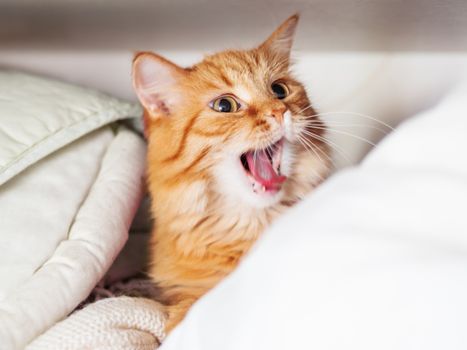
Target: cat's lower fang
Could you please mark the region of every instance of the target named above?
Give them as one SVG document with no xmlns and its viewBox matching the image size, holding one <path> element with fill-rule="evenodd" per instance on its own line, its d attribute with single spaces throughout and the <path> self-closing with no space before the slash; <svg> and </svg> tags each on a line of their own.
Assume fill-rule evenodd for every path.
<svg viewBox="0 0 467 350">
<path fill-rule="evenodd" d="M 252 188 L 255 193 L 265 193 L 266 191 L 266 187 L 260 184 L 253 179 L 254 178 L 249 177 L 250 181 L 252 181 Z"/>
</svg>

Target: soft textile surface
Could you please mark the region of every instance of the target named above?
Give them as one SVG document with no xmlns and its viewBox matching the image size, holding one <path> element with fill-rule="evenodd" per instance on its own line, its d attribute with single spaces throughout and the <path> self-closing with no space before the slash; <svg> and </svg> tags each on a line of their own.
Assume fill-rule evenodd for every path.
<svg viewBox="0 0 467 350">
<path fill-rule="evenodd" d="M 73 310 L 88 294 L 105 273 L 126 241 L 129 227 L 142 196 L 145 144 L 137 134 L 116 125 L 104 126 L 119 119 L 140 115 L 140 107 L 93 91 L 46 79 L 13 72 L 0 72 L 0 311 L 0 349 L 19 349 Z"/>
<path fill-rule="evenodd" d="M 89 305 L 53 327 L 46 333 L 39 337 L 25 349 L 30 350 L 80 350 L 84 349 L 103 350 L 155 350 L 164 336 L 163 330 L 165 318 L 160 305 L 156 302 L 148 299 L 140 298 L 119 297 L 105 299 Z"/>
<path fill-rule="evenodd" d="M 13 71 L 0 71 L 0 146 L 0 185 L 27 167 L 53 151 L 104 125 L 116 120 L 141 116 L 141 110 L 139 106 L 106 95 L 96 91 L 49 79 Z"/>
<path fill-rule="evenodd" d="M 294 349 L 425 349 L 467 349 L 467 156 L 467 87 L 463 86 L 435 108 L 403 124 L 370 154 L 361 165 L 335 175 L 312 195 L 279 220 L 268 232 L 236 271 L 195 305 L 183 323 L 170 334 L 161 348 L 165 350 Z"/>
<path fill-rule="evenodd" d="M 122 129 L 115 137 L 109 127 L 87 136 L 46 158 L 7 183 L 0 187 L 0 245 L 2 252 L 0 256 L 0 340 L 5 349 L 20 349 L 28 342 L 69 313 L 83 300 L 108 269 L 127 239 L 129 227 L 142 195 L 142 178 L 144 170 L 144 142 L 132 132 Z"/>
<path fill-rule="evenodd" d="M 31 277 L 35 272 L 53 253 L 60 242 L 67 237 L 69 228 L 75 216 L 97 176 L 102 158 L 113 138 L 112 130 L 108 128 L 98 131 L 84 138 L 43 160 L 6 184 L 0 187 L 0 215 L 1 219 L 0 228 L 0 244 L 2 251 L 0 258 L 0 303 L 15 294 L 15 290 Z"/>
</svg>

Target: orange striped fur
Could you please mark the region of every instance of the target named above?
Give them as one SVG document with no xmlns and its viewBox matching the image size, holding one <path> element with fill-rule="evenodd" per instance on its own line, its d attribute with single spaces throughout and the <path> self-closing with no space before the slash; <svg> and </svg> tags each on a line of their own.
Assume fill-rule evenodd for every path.
<svg viewBox="0 0 467 350">
<path fill-rule="evenodd" d="M 168 332 L 181 321 L 192 304 L 234 269 L 247 251 L 268 225 L 289 206 L 295 203 L 315 187 L 327 174 L 329 166 L 326 156 L 329 152 L 325 144 L 305 133 L 301 137 L 313 145 L 315 151 L 307 150 L 295 135 L 312 128 L 303 121 L 310 120 L 321 127 L 312 131 L 320 137 L 325 128 L 311 107 L 304 88 L 291 74 L 289 58 L 293 35 L 298 19 L 296 15 L 288 19 L 259 47 L 249 50 L 231 50 L 208 56 L 201 62 L 189 68 L 182 68 L 153 53 L 140 53 L 135 57 L 133 69 L 134 87 L 145 109 L 146 129 L 148 141 L 148 185 L 152 200 L 152 212 L 155 218 L 155 225 L 150 248 L 151 252 L 150 275 L 162 291 L 161 299 L 166 304 L 169 317 L 167 328 Z M 286 142 L 288 161 L 283 165 L 287 178 L 281 190 L 272 198 L 253 194 L 241 172 L 240 155 L 249 150 L 263 147 L 269 143 L 281 132 L 287 128 L 291 130 Z M 239 99 L 244 108 L 234 113 L 219 113 L 210 108 L 210 101 L 224 94 L 229 94 Z M 284 82 L 290 90 L 289 96 L 282 100 L 277 99 L 271 91 L 271 83 L 278 80 Z M 291 119 L 286 126 L 285 114 L 270 118 L 274 110 L 290 111 Z"/>
</svg>

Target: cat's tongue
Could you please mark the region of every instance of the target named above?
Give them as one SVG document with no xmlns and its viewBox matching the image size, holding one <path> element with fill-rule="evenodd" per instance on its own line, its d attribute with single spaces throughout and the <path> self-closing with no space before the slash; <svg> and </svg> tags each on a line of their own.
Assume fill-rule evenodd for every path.
<svg viewBox="0 0 467 350">
<path fill-rule="evenodd" d="M 266 190 L 279 190 L 281 185 L 287 178 L 278 174 L 266 152 L 266 150 L 260 150 L 255 152 L 251 151 L 246 154 L 246 158 L 252 177 L 259 183 L 264 186 Z"/>
</svg>

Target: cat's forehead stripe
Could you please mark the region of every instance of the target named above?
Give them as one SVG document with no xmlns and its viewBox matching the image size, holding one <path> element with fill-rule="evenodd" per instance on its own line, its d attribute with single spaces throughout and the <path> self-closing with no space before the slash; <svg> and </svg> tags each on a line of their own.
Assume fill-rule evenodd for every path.
<svg viewBox="0 0 467 350">
<path fill-rule="evenodd" d="M 252 103 L 258 94 L 263 94 L 268 87 L 268 83 L 274 76 L 278 75 L 277 71 L 283 69 L 282 64 L 272 63 L 267 64 L 263 55 L 258 50 L 251 50 L 247 51 L 227 51 L 208 56 L 199 64 L 195 67 L 197 71 L 203 72 L 204 76 L 218 88 L 226 93 L 230 92 L 246 103 Z"/>
<path fill-rule="evenodd" d="M 243 86 L 237 86 L 235 89 L 235 93 L 237 97 L 246 102 L 251 102 L 252 98 L 251 99 L 251 95 L 247 89 Z"/>
</svg>

